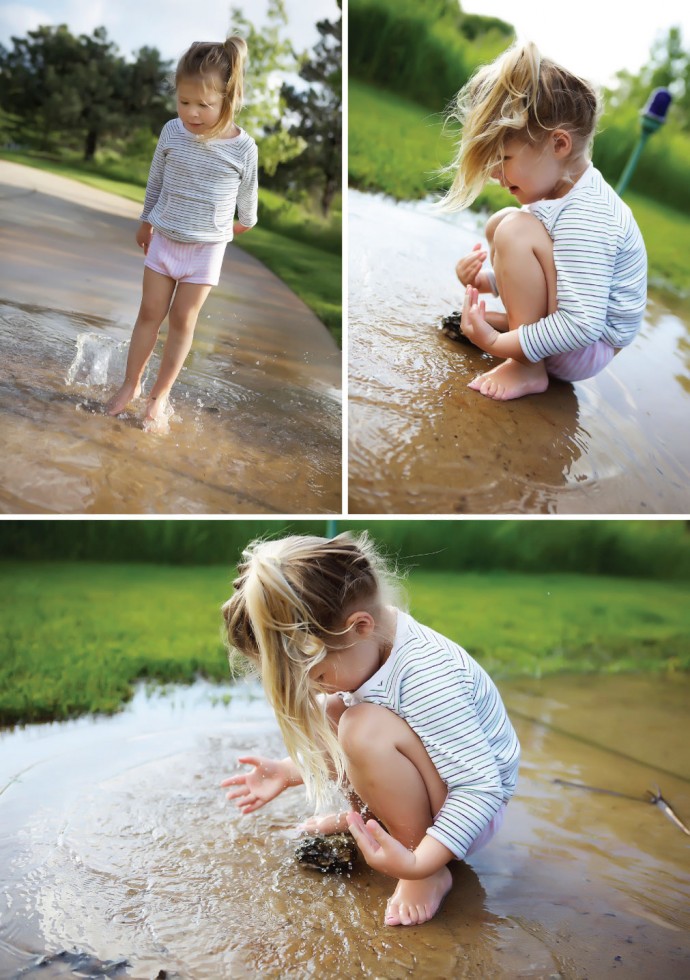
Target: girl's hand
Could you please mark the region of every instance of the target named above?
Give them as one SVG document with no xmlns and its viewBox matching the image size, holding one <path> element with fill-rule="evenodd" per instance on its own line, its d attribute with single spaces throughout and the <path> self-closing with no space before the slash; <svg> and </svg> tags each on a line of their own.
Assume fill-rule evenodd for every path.
<svg viewBox="0 0 690 980">
<path fill-rule="evenodd" d="M 136 241 L 139 247 L 143 248 L 146 256 L 153 236 L 153 226 L 147 222 L 142 222 L 136 234 Z"/>
<path fill-rule="evenodd" d="M 252 766 L 251 771 L 238 774 L 223 781 L 220 787 L 233 787 L 226 795 L 229 800 L 235 800 L 238 808 L 245 815 L 254 812 L 276 797 L 292 783 L 283 760 L 274 760 L 261 757 L 243 757 L 238 759 L 240 763 Z"/>
<path fill-rule="evenodd" d="M 482 247 L 480 243 L 477 243 L 470 254 L 459 260 L 456 266 L 456 274 L 461 283 L 465 286 L 472 286 L 481 292 L 486 292 L 491 290 L 488 282 L 488 278 L 482 270 L 482 265 L 487 256 L 487 252 Z"/>
<path fill-rule="evenodd" d="M 390 835 L 374 820 L 369 820 L 365 824 L 360 814 L 353 811 L 347 815 L 347 823 L 358 847 L 369 866 L 382 873 L 400 879 L 413 879 L 417 877 L 415 854 Z"/>
<path fill-rule="evenodd" d="M 468 285 L 466 292 L 463 309 L 461 325 L 463 333 L 477 346 L 486 352 L 490 352 L 500 334 L 486 321 L 486 310 L 484 301 L 479 302 L 477 289 Z"/>
</svg>

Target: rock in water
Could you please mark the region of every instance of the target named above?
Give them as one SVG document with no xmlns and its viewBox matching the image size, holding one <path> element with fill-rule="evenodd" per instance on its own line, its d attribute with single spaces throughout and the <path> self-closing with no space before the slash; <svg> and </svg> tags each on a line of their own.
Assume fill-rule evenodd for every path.
<svg viewBox="0 0 690 980">
<path fill-rule="evenodd" d="M 299 863 L 324 873 L 343 873 L 352 869 L 357 856 L 357 849 L 352 835 L 348 832 L 342 832 L 328 835 L 309 835 L 300 839 L 295 850 L 295 855 Z"/>
</svg>

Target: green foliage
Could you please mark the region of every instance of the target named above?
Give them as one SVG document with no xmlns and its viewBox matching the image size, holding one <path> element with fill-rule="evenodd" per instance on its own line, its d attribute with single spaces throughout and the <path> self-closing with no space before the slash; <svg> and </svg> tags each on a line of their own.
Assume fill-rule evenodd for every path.
<svg viewBox="0 0 690 980">
<path fill-rule="evenodd" d="M 162 62 L 157 49 L 143 48 L 134 64 L 127 64 L 109 39 L 104 28 L 97 28 L 91 36 L 73 37 L 65 24 L 56 27 L 42 26 L 28 33 L 26 38 L 12 38 L 12 50 L 0 49 L 0 103 L 12 107 L 14 122 L 12 126 L 13 140 L 25 146 L 33 136 L 39 149 L 48 149 L 63 140 L 81 139 L 85 161 L 92 160 L 100 143 L 106 135 L 118 135 L 143 122 L 157 130 L 169 113 L 167 78 L 170 64 Z"/>
<path fill-rule="evenodd" d="M 660 204 L 627 190 L 625 198 L 633 213 L 643 236 L 649 257 L 649 285 L 669 289 L 682 299 L 683 308 L 678 310 L 678 315 L 688 320 L 688 299 L 690 295 L 690 224 L 686 215 L 672 207 Z"/>
<path fill-rule="evenodd" d="M 341 255 L 326 250 L 317 244 L 295 239 L 257 225 L 251 232 L 238 238 L 237 244 L 269 266 L 276 275 L 302 299 L 326 326 L 337 343 L 342 344 L 342 266 Z"/>
<path fill-rule="evenodd" d="M 442 110 L 467 80 L 478 65 L 497 56 L 513 38 L 513 27 L 498 19 L 464 14 L 455 0 L 351 0 L 348 6 L 349 24 L 349 76 L 387 88 L 435 111 Z"/>
<path fill-rule="evenodd" d="M 230 561 L 222 566 L 175 568 L 152 564 L 6 562 L 0 565 L 0 596 L 3 654 L 0 660 L 0 725 L 68 718 L 88 712 L 114 712 L 130 698 L 135 681 L 191 682 L 198 676 L 227 681 L 231 673 L 221 638 L 220 607 L 231 591 L 233 574 Z M 457 640 L 495 676 L 542 675 L 563 671 L 602 671 L 641 670 L 670 672 L 690 669 L 690 615 L 685 586 L 671 583 L 639 582 L 568 575 L 460 574 L 415 571 L 408 581 L 412 612 L 424 622 Z M 163 522 L 163 539 L 177 536 L 181 522 Z M 194 549 L 200 530 L 179 532 Z M 88 525 L 83 532 L 90 541 L 98 537 Z M 38 522 L 49 530 L 62 522 Z M 67 522 L 78 537 L 80 523 Z M 193 522 L 217 528 L 216 522 Z M 124 536 L 136 537 L 124 527 Z"/>
<path fill-rule="evenodd" d="M 284 84 L 282 94 L 288 113 L 297 120 L 289 128 L 289 133 L 303 141 L 304 150 L 292 166 L 284 168 L 283 180 L 294 180 L 294 169 L 307 170 L 311 173 L 311 183 L 321 188 L 320 203 L 322 215 L 327 216 L 341 185 L 342 153 L 342 18 L 334 23 L 324 20 L 317 24 L 320 38 L 311 57 L 304 61 L 299 72 L 300 78 L 310 83 L 307 88 Z"/>
<path fill-rule="evenodd" d="M 690 580 L 690 532 L 685 521 L 603 520 L 599 521 L 509 520 L 476 521 L 415 520 L 371 521 L 344 519 L 337 521 L 338 530 L 366 531 L 405 569 L 445 570 L 457 573 L 499 571 L 573 573 L 667 580 Z M 326 520 L 262 521 L 218 521 L 190 520 L 134 521 L 124 519 L 74 522 L 6 520 L 0 523 L 0 553 L 12 559 L 146 562 L 180 564 L 223 564 L 231 567 L 247 543 L 256 536 L 280 537 L 289 534 L 326 534 Z"/>
<path fill-rule="evenodd" d="M 412 614 L 431 627 L 457 640 L 495 677 L 526 676 L 539 677 L 562 672 L 594 672 L 617 673 L 626 671 L 673 672 L 690 670 L 690 614 L 686 587 L 652 582 L 636 583 L 614 578 L 557 574 L 522 576 L 500 572 L 469 575 L 424 572 L 414 572 L 408 585 Z"/>
<path fill-rule="evenodd" d="M 220 640 L 219 607 L 230 591 L 229 572 L 202 570 L 175 570 L 149 566 L 27 565 L 20 576 L 12 574 L 11 566 L 0 567 L 2 579 L 2 659 L 0 663 L 0 724 L 58 719 L 94 711 L 113 713 L 131 696 L 133 683 L 140 678 L 191 683 L 198 675 L 221 681 L 229 677 L 227 658 Z"/>
<path fill-rule="evenodd" d="M 299 65 L 290 43 L 283 35 L 288 21 L 284 0 L 269 0 L 265 23 L 257 29 L 246 17 L 240 8 L 232 8 L 233 29 L 246 40 L 249 50 L 249 69 L 246 81 L 244 106 L 239 121 L 258 142 L 261 169 L 268 174 L 273 174 L 279 165 L 300 155 L 304 149 L 304 141 L 283 129 L 280 124 L 286 106 L 280 90 L 274 83 L 275 73 L 297 72 Z"/>
</svg>

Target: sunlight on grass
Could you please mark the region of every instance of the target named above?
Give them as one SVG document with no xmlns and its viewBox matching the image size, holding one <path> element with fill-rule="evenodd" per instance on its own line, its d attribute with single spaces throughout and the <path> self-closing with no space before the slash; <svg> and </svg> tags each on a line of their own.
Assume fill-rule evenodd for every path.
<svg viewBox="0 0 690 980">
<path fill-rule="evenodd" d="M 135 681 L 190 682 L 200 675 L 219 681 L 231 677 L 222 641 L 220 607 L 230 592 L 231 572 L 225 566 L 183 567 L 121 564 L 10 562 L 0 565 L 4 655 L 0 664 L 0 724 L 61 719 L 89 712 L 113 712 L 131 696 Z M 467 574 L 416 572 L 409 579 L 412 612 L 424 623 L 458 641 L 495 676 L 539 676 L 561 672 L 626 671 L 670 672 L 690 669 L 690 621 L 685 584 L 573 575 Z"/>
</svg>

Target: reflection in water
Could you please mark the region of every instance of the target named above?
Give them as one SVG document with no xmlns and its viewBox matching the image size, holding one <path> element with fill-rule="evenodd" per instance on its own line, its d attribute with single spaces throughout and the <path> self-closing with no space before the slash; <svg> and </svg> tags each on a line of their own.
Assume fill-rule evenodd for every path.
<svg viewBox="0 0 690 980">
<path fill-rule="evenodd" d="M 455 261 L 483 237 L 474 216 L 438 217 L 424 204 L 395 204 L 386 199 L 350 191 L 349 361 L 350 511 L 362 513 L 684 513 L 689 509 L 690 449 L 684 431 L 689 408 L 690 375 L 687 328 L 679 317 L 651 299 L 641 335 L 597 378 L 574 385 L 553 382 L 547 394 L 497 404 L 466 388 L 469 381 L 495 361 L 476 349 L 447 340 L 439 331 L 440 318 L 460 305 L 462 288 L 454 276 Z"/>
<path fill-rule="evenodd" d="M 283 751 L 276 726 L 260 690 L 249 682 L 222 689 L 200 683 L 191 688 L 170 688 L 167 697 L 140 691 L 119 716 L 28 728 L 0 734 L 0 860 L 4 869 L 0 900 L 0 975 L 62 975 L 34 969 L 40 957 L 67 950 L 103 961 L 128 961 L 127 976 L 151 979 L 161 970 L 182 978 L 344 976 L 383 977 L 584 977 L 614 977 L 623 963 L 627 977 L 681 979 L 687 964 L 690 884 L 687 841 L 654 806 L 557 787 L 555 777 L 636 793 L 655 779 L 681 815 L 690 815 L 690 775 L 685 744 L 689 682 L 619 677 L 522 682 L 501 687 L 510 711 L 515 712 L 524 758 L 519 786 L 501 834 L 469 863 L 454 864 L 455 886 L 437 918 L 420 928 L 385 928 L 381 922 L 392 883 L 360 863 L 350 876 L 327 876 L 299 867 L 293 857 L 295 826 L 308 812 L 301 788 L 292 789 L 252 817 L 239 816 L 217 785 L 249 749 L 273 756 Z M 598 741 L 597 721 L 604 716 L 611 725 Z M 615 754 L 622 744 L 629 758 Z"/>
</svg>

